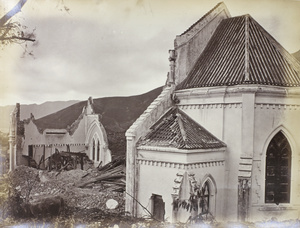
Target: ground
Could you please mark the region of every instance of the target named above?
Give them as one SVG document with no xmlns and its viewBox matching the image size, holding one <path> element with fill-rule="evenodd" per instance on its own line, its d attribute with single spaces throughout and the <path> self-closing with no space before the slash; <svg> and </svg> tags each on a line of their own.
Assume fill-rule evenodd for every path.
<svg viewBox="0 0 300 228">
<path fill-rule="evenodd" d="M 253 223 L 241 223 L 219 222 L 196 224 L 171 224 L 167 222 L 161 222 L 145 218 L 134 218 L 127 215 L 124 210 L 125 196 L 126 193 L 122 190 L 124 179 L 121 175 L 125 167 L 119 164 L 110 166 L 101 170 L 91 167 L 86 170 L 79 169 L 59 172 L 55 171 L 39 170 L 24 166 L 20 166 L 8 175 L 10 188 L 9 192 L 14 195 L 19 195 L 19 201 L 15 204 L 10 204 L 15 213 L 14 216 L 2 214 L 2 219 L 0 219 L 0 227 L 14 227 L 21 224 L 26 227 L 73 227 L 77 225 L 81 227 L 117 227 L 121 228 L 146 227 L 190 227 L 200 227 L 211 228 L 215 227 L 224 228 L 238 227 L 240 228 L 287 227 L 300 228 L 300 221 L 298 220 L 279 222 L 275 219 Z M 47 196 L 61 196 L 64 201 L 64 209 L 59 216 L 47 216 L 40 218 L 29 215 L 21 210 L 17 213 L 22 202 L 34 202 Z M 116 209 L 109 209 L 106 202 L 113 199 L 117 204 Z M 108 172 L 112 178 L 106 178 Z"/>
<path fill-rule="evenodd" d="M 100 182 L 95 180 L 97 180 L 102 177 L 103 173 L 96 168 L 91 167 L 87 170 L 82 170 L 78 169 L 58 172 L 56 171 L 39 170 L 25 166 L 19 166 L 18 168 L 9 174 L 9 184 L 12 186 L 10 192 L 14 195 L 19 196 L 18 202 L 20 204 L 25 202 L 31 204 L 46 197 L 53 196 L 62 196 L 64 203 L 64 209 L 60 215 L 60 219 L 65 218 L 76 218 L 77 221 L 87 222 L 100 221 L 106 218 L 120 218 L 125 216 L 124 206 L 125 198 L 124 192 L 122 189 L 123 178 L 111 180 L 107 178 Z M 17 209 L 14 209 L 15 215 L 13 215 L 15 220 L 32 219 L 50 219 L 48 218 L 36 218 L 22 209 L 18 209 L 20 213 L 16 213 Z M 106 204 L 108 200 L 113 200 L 118 205 L 113 209 L 109 209 Z"/>
</svg>

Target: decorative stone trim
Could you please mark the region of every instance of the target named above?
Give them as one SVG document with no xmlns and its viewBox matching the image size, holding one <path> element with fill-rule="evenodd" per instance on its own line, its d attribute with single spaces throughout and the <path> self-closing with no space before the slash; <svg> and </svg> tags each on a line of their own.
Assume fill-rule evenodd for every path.
<svg viewBox="0 0 300 228">
<path fill-rule="evenodd" d="M 261 175 L 262 175 L 261 170 L 261 160 L 256 158 L 256 160 L 254 157 L 253 162 L 253 175 L 252 173 L 253 179 L 252 178 L 253 183 L 252 184 L 253 186 L 255 197 L 252 197 L 252 204 L 255 205 L 259 203 L 260 201 L 262 188 L 261 183 L 262 180 Z"/>
<path fill-rule="evenodd" d="M 233 108 L 242 108 L 242 103 L 213 103 L 209 104 L 182 104 L 177 106 L 182 110 L 195 109 L 210 109 Z M 255 105 L 255 109 L 269 109 L 288 110 L 300 110 L 300 104 L 274 104 L 260 103 L 256 103 Z"/>
<path fill-rule="evenodd" d="M 186 154 L 201 153 L 214 152 L 218 152 L 225 151 L 225 146 L 221 148 L 202 149 L 180 149 L 172 147 L 153 146 L 150 146 L 142 145 L 137 147 L 138 150 L 143 150 L 159 152 L 166 152 L 175 153 Z"/>
<path fill-rule="evenodd" d="M 240 160 L 239 164 L 239 168 L 238 177 L 241 178 L 251 178 L 252 170 L 252 158 L 250 157 L 241 157 Z"/>
<path fill-rule="evenodd" d="M 260 103 L 256 103 L 255 106 L 256 109 L 269 109 L 286 110 L 300 110 L 300 104 L 274 104 Z"/>
<path fill-rule="evenodd" d="M 224 166 L 225 164 L 225 160 L 213 161 L 200 162 L 188 164 L 184 163 L 174 162 L 162 161 L 150 160 L 138 158 L 137 161 L 138 164 L 141 165 L 155 166 L 169 168 L 181 169 L 188 170 L 200 168 L 215 167 L 220 166 Z"/>
<path fill-rule="evenodd" d="M 207 109 L 230 108 L 242 108 L 242 103 L 213 103 L 209 104 L 190 104 L 178 105 L 179 108 L 183 110 L 192 109 Z"/>
<path fill-rule="evenodd" d="M 248 157 L 242 156 L 244 157 L 240 157 L 239 167 L 238 178 L 238 216 L 239 220 L 244 221 L 247 219 L 249 211 L 248 212 L 249 207 L 250 195 L 251 184 L 252 168 L 253 161 L 252 157 Z"/>
<path fill-rule="evenodd" d="M 87 144 L 83 143 L 72 143 L 70 144 L 35 144 L 31 145 L 35 148 L 40 147 L 45 147 L 43 146 L 48 147 L 55 147 L 68 146 L 66 145 L 73 146 L 88 146 Z"/>
<path fill-rule="evenodd" d="M 254 93 L 262 97 L 267 96 L 271 96 L 282 97 L 284 98 L 290 96 L 298 96 L 300 93 L 300 87 L 282 87 L 278 86 L 260 85 L 236 85 L 238 86 L 225 87 L 219 86 L 221 87 L 205 87 L 188 89 L 180 90 L 176 90 L 176 94 L 179 100 L 186 98 L 196 98 L 203 97 L 207 98 L 214 97 L 223 97 L 229 94 L 236 95 L 238 96 L 243 93 Z"/>
<path fill-rule="evenodd" d="M 176 198 L 179 198 L 180 189 L 183 181 L 184 175 L 184 173 L 180 172 L 179 171 L 176 175 L 176 177 L 174 181 L 172 196 Z"/>
<path fill-rule="evenodd" d="M 195 174 L 193 173 L 188 173 L 188 179 L 190 183 L 191 187 L 191 191 L 194 192 L 195 192 L 195 190 L 197 187 L 197 182 L 195 178 Z"/>
</svg>

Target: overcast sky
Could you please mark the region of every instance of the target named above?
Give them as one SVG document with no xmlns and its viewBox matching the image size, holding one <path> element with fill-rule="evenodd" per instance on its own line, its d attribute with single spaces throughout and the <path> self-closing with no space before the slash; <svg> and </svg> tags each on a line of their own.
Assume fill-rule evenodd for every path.
<svg viewBox="0 0 300 228">
<path fill-rule="evenodd" d="M 33 51 L 34 56 L 22 56 L 24 49 L 19 45 L 10 45 L 0 51 L 0 105 L 5 105 L 19 103 L 23 104 L 42 103 L 46 101 L 67 100 L 86 100 L 90 95 L 94 98 L 113 96 L 122 96 L 135 95 L 147 92 L 164 84 L 169 67 L 168 56 L 168 50 L 174 48 L 173 44 L 175 37 L 183 32 L 219 2 L 214 0 L 71 0 L 28 0 L 17 19 L 30 28 L 35 30 L 37 42 L 28 45 L 27 51 Z M 268 1 L 256 0 L 232 0 L 224 1 L 232 16 L 249 14 L 260 24 L 291 53 L 298 51 L 300 47 L 300 1 L 286 0 L 272 0 Z M 0 14 L 15 5 L 18 0 L 0 0 Z"/>
</svg>

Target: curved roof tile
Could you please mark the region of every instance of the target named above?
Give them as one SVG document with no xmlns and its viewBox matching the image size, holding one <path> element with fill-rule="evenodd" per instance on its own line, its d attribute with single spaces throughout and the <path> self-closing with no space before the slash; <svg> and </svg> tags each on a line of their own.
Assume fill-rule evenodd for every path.
<svg viewBox="0 0 300 228">
<path fill-rule="evenodd" d="M 179 109 L 175 107 L 173 107 L 152 126 L 149 133 L 145 137 L 139 141 L 138 145 L 154 146 L 165 147 L 169 147 L 181 149 L 208 149 L 225 147 L 226 145 L 221 141 L 214 136 L 204 128 Z"/>
<path fill-rule="evenodd" d="M 300 63 L 290 54 L 268 33 L 249 15 L 242 16 L 225 19 L 221 22 L 212 36 L 209 42 L 185 80 L 177 86 L 177 89 L 184 89 L 200 87 L 223 86 L 227 86 L 243 84 L 257 84 L 281 86 L 300 86 Z"/>
</svg>

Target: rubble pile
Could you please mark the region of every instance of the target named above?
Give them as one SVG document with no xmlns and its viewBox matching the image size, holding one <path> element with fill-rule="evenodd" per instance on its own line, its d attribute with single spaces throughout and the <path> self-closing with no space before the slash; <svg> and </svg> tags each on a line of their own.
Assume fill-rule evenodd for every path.
<svg viewBox="0 0 300 228">
<path fill-rule="evenodd" d="M 93 167 L 86 170 L 75 169 L 67 171 L 57 171 L 37 170 L 37 169 L 25 166 L 20 166 L 11 173 L 11 179 L 13 188 L 19 193 L 24 202 L 35 202 L 49 196 L 60 196 L 63 198 L 65 207 L 69 214 L 75 215 L 87 210 L 101 211 L 104 213 L 120 213 L 124 214 L 124 208 L 125 172 L 125 159 L 114 161 L 102 167 L 96 168 Z M 117 202 L 117 206 L 114 208 L 108 208 L 106 203 L 110 200 Z"/>
<path fill-rule="evenodd" d="M 96 172 L 93 172 L 93 176 L 88 174 L 82 177 L 86 179 L 83 182 L 79 183 L 78 187 L 89 187 L 100 183 L 101 184 L 101 188 L 104 189 L 111 191 L 116 191 L 123 192 L 125 188 L 125 177 L 126 179 L 125 171 L 126 173 L 125 166 L 125 160 L 123 159 L 118 159 L 102 167 L 98 168 Z"/>
</svg>

